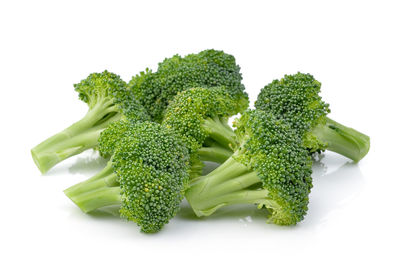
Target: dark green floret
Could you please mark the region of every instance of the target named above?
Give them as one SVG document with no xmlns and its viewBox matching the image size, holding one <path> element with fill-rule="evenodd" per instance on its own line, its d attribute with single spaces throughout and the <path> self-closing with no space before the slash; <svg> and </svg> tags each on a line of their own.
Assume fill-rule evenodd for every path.
<svg viewBox="0 0 400 280">
<path fill-rule="evenodd" d="M 320 93 L 321 83 L 315 80 L 313 76 L 309 74 L 298 73 L 294 75 L 285 75 L 281 80 L 275 80 L 262 89 L 255 104 L 256 108 L 273 114 L 278 118 L 283 120 L 288 123 L 302 135 L 304 146 L 312 152 L 319 152 L 326 149 L 340 154 L 349 158 L 357 162 L 363 158 L 369 151 L 370 141 L 368 136 L 351 128 L 345 126 L 327 117 L 327 115 L 330 111 L 328 104 L 323 101 L 319 94 Z"/>
<path fill-rule="evenodd" d="M 120 142 L 122 137 L 127 133 L 127 130 L 132 129 L 132 127 L 136 122 L 132 122 L 128 120 L 122 120 L 111 123 L 106 129 L 102 131 L 99 138 L 98 149 L 102 157 L 109 157 L 113 155 Z"/>
<path fill-rule="evenodd" d="M 129 87 L 136 97 L 147 110 L 154 121 L 161 122 L 168 103 L 177 93 L 193 87 L 209 87 L 224 86 L 232 97 L 241 107 L 242 112 L 248 107 L 248 97 L 244 90 L 240 68 L 237 64 L 234 57 L 221 51 L 216 50 L 205 50 L 197 54 L 191 54 L 184 57 L 177 55 L 166 59 L 158 65 L 158 69 L 155 73 L 147 69 L 138 75 L 133 77 L 129 83 Z"/>
<path fill-rule="evenodd" d="M 231 96 L 225 87 L 215 87 L 213 88 L 192 88 L 178 93 L 170 103 L 166 110 L 165 116 L 162 123 L 166 127 L 173 130 L 182 137 L 191 154 L 192 162 L 196 162 L 198 158 L 204 161 L 212 161 L 221 163 L 227 159 L 233 152 L 237 144 L 236 137 L 232 129 L 228 124 L 228 118 L 239 113 L 242 109 L 242 105 L 237 103 L 235 98 Z M 197 167 L 198 164 L 191 164 Z"/>
<path fill-rule="evenodd" d="M 134 124 L 128 123 L 117 125 L 112 125 L 103 132 L 100 138 L 100 148 L 106 148 L 102 152 L 114 151 L 111 159 L 103 170 L 91 178 L 65 190 L 65 194 L 84 212 L 89 212 L 107 206 L 120 205 L 120 216 L 138 224 L 143 232 L 149 233 L 158 231 L 174 217 L 179 209 L 179 205 L 183 197 L 188 178 L 189 154 L 181 139 L 171 130 L 167 129 L 159 124 L 146 121 Z M 114 141 L 117 134 L 119 141 Z M 123 130 L 118 132 L 118 128 Z"/>
<path fill-rule="evenodd" d="M 83 101 L 88 104 L 89 109 L 86 115 L 80 120 L 67 128 L 44 141 L 31 150 L 32 156 L 36 164 L 42 173 L 46 173 L 49 169 L 58 163 L 72 156 L 80 153 L 86 150 L 97 146 L 99 134 L 112 122 L 125 118 L 135 121 L 139 120 L 141 121 L 150 119 L 143 106 L 134 98 L 131 92 L 127 88 L 127 84 L 117 75 L 104 70 L 104 72 L 91 74 L 79 83 L 74 85 L 75 89 L 79 94 L 79 98 Z"/>
<path fill-rule="evenodd" d="M 221 165 L 209 174 L 192 180 L 186 195 L 187 199 L 197 216 L 206 216 L 210 215 L 223 206 L 235 204 L 256 204 L 258 208 L 266 211 L 268 221 L 280 225 L 293 225 L 304 219 L 308 208 L 308 197 L 312 186 L 311 169 L 311 158 L 307 150 L 302 147 L 302 141 L 295 131 L 282 120 L 278 120 L 271 114 L 260 110 L 246 111 L 235 125 L 237 128 L 236 133 L 238 137 L 239 145 L 234 154 Z"/>
</svg>

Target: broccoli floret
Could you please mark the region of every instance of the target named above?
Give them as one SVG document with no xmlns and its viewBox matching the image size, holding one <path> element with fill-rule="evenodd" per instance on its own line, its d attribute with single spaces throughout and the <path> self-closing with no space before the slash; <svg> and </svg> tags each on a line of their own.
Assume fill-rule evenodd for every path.
<svg viewBox="0 0 400 280">
<path fill-rule="evenodd" d="M 283 79 L 274 81 L 266 86 L 262 89 L 255 104 L 256 108 L 269 112 L 288 123 L 303 137 L 304 146 L 312 152 L 319 152 L 326 149 L 338 153 L 351 159 L 356 162 L 360 160 L 368 153 L 370 145 L 370 140 L 368 136 L 362 133 L 338 123 L 327 117 L 327 115 L 330 111 L 328 104 L 323 101 L 319 95 L 321 84 L 309 74 L 298 73 L 294 75 L 285 75 Z"/>
<path fill-rule="evenodd" d="M 236 103 L 236 99 L 231 96 L 225 87 L 216 87 L 212 88 L 192 88 L 178 93 L 170 103 L 166 110 L 162 124 L 168 128 L 175 130 L 177 134 L 181 135 L 191 155 L 192 165 L 199 167 L 198 159 L 205 161 L 212 161 L 221 163 L 231 156 L 236 146 L 236 137 L 232 129 L 227 123 L 229 117 L 236 114 L 242 110 L 241 105 Z"/>
<path fill-rule="evenodd" d="M 146 121 L 133 124 L 127 123 L 109 126 L 102 134 L 99 140 L 101 149 L 108 153 L 113 152 L 111 159 L 102 171 L 89 179 L 65 190 L 65 194 L 84 212 L 89 212 L 105 206 L 120 205 L 120 216 L 138 224 L 143 232 L 149 233 L 158 231 L 172 218 L 176 215 L 186 187 L 188 178 L 189 156 L 187 149 L 178 136 L 171 130 L 167 129 L 159 124 Z M 119 137 L 119 141 L 115 141 L 115 137 Z"/>
<path fill-rule="evenodd" d="M 44 141 L 31 150 L 32 156 L 41 173 L 45 173 L 52 167 L 58 163 L 72 156 L 80 153 L 86 150 L 97 146 L 99 134 L 103 130 L 111 123 L 122 118 L 127 118 L 133 121 L 138 121 L 149 120 L 149 117 L 143 106 L 134 98 L 131 92 L 127 89 L 127 85 L 118 75 L 105 71 L 101 73 L 93 73 L 79 83 L 74 85 L 75 89 L 79 94 L 79 98 L 83 101 L 88 104 L 89 109 L 86 115 L 80 120 L 67 128 Z"/>
<path fill-rule="evenodd" d="M 160 63 L 156 72 L 147 70 L 132 78 L 129 83 L 129 87 L 136 97 L 147 110 L 154 121 L 161 122 L 168 103 L 178 92 L 195 87 L 206 87 L 225 86 L 231 97 L 235 99 L 238 104 L 240 111 L 244 111 L 248 105 L 248 97 L 241 82 L 242 78 L 240 71 L 240 67 L 236 64 L 234 57 L 221 51 L 211 50 L 205 50 L 197 54 L 191 54 L 184 57 L 177 55 L 167 59 Z"/>
<path fill-rule="evenodd" d="M 125 133 L 127 133 L 127 130 L 131 129 L 135 122 L 135 121 L 124 120 L 120 120 L 112 123 L 106 129 L 101 132 L 98 143 L 98 150 L 101 156 L 105 158 L 112 156 L 114 153 L 116 148 L 120 142 Z"/>
<path fill-rule="evenodd" d="M 312 187 L 311 168 L 311 158 L 308 152 L 302 145 L 301 138 L 284 121 L 276 119 L 272 114 L 259 110 L 246 111 L 241 118 L 235 123 L 239 146 L 231 157 L 209 174 L 192 180 L 186 194 L 186 198 L 197 216 L 209 216 L 221 207 L 234 204 L 257 204 L 259 209 L 266 209 L 267 221 L 280 225 L 292 225 L 302 220 L 306 214 L 308 205 L 308 196 Z"/>
</svg>

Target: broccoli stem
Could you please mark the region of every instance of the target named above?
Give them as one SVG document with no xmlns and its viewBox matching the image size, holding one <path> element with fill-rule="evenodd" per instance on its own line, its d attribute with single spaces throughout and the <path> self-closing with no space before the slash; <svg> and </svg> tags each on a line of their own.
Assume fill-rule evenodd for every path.
<svg viewBox="0 0 400 280">
<path fill-rule="evenodd" d="M 119 187 L 102 187 L 89 192 L 86 192 L 76 197 L 70 198 L 83 212 L 87 213 L 105 206 L 120 205 L 121 203 L 121 198 L 120 191 L 121 191 Z"/>
<path fill-rule="evenodd" d="M 368 153 L 370 145 L 370 137 L 352 128 L 347 127 L 329 118 L 326 118 L 327 120 L 326 124 L 322 126 L 321 125 L 314 128 L 312 132 L 318 139 L 326 143 L 327 143 L 327 150 L 333 151 L 349 158 L 356 162 L 360 160 Z"/>
<path fill-rule="evenodd" d="M 233 153 L 232 151 L 222 147 L 203 147 L 198 150 L 198 154 L 200 158 L 201 161 L 209 161 L 218 163 L 222 163 L 226 161 L 232 154 Z"/>
<path fill-rule="evenodd" d="M 88 149 L 93 148 L 98 145 L 98 138 L 101 132 L 111 123 L 121 118 L 121 114 L 116 113 L 116 105 L 113 105 L 112 100 L 104 99 L 103 101 L 99 101 L 93 108 L 91 108 L 83 118 L 62 131 L 49 138 L 36 146 L 31 151 L 32 156 L 36 165 L 43 174 L 47 172 L 51 168 L 58 163 L 72 156 L 80 153 Z"/>
<path fill-rule="evenodd" d="M 203 128 L 209 133 L 209 137 L 216 141 L 218 143 L 223 147 L 229 150 L 233 150 L 237 147 L 237 143 L 236 136 L 233 130 L 227 124 L 225 119 L 221 120 L 218 116 L 213 118 L 208 118 L 204 120 L 203 124 Z"/>
<path fill-rule="evenodd" d="M 90 178 L 67 189 L 63 191 L 82 211 L 87 212 L 94 210 L 101 207 L 117 204 L 115 193 L 115 189 L 119 189 L 119 184 L 117 180 L 117 175 L 113 171 L 111 159 L 104 169 L 95 175 Z M 106 188 L 107 189 L 113 189 L 113 191 L 107 192 Z"/>
<path fill-rule="evenodd" d="M 256 172 L 250 170 L 232 157 L 227 160 L 219 167 L 207 175 L 197 178 L 192 181 L 186 194 L 186 198 L 197 216 L 209 216 L 222 206 L 237 204 L 245 204 L 249 203 L 260 204 L 268 204 L 268 190 L 262 189 L 251 189 L 250 187 L 260 183 L 261 181 Z"/>
<path fill-rule="evenodd" d="M 98 186 L 100 187 L 109 186 L 113 186 L 117 184 L 115 175 L 114 174 L 112 164 L 112 160 L 109 160 L 104 168 L 99 172 L 93 176 L 86 180 L 68 188 L 68 189 L 64 190 L 64 194 L 65 193 L 68 195 L 74 196 L 79 194 L 85 192 L 92 190 L 96 187 L 96 183 L 99 184 L 99 182 L 103 182 L 103 185 Z"/>
</svg>

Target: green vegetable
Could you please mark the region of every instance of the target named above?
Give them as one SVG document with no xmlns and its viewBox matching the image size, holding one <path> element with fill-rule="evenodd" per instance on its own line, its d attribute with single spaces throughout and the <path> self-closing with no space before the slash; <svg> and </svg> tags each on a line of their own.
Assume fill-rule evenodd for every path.
<svg viewBox="0 0 400 280">
<path fill-rule="evenodd" d="M 234 56 L 216 50 L 205 50 L 197 54 L 191 54 L 184 57 L 177 55 L 170 58 L 166 59 L 158 65 L 158 70 L 154 72 L 147 70 L 132 78 L 129 83 L 129 87 L 135 96 L 147 110 L 154 121 L 161 122 L 163 118 L 165 109 L 168 105 L 168 102 L 179 92 L 195 87 L 209 87 L 224 86 L 231 96 L 234 99 L 239 103 L 242 111 L 246 109 L 248 105 L 248 98 L 244 91 L 244 87 L 241 82 L 242 78 L 240 71 L 240 67 L 236 64 Z"/>
<path fill-rule="evenodd" d="M 327 114 L 330 112 L 328 104 L 323 101 L 319 95 L 321 84 L 309 74 L 298 73 L 294 75 L 285 75 L 283 79 L 274 81 L 266 86 L 262 89 L 255 104 L 256 108 L 273 114 L 278 118 L 283 120 L 289 124 L 302 135 L 304 146 L 312 152 L 318 152 L 326 149 L 338 153 L 351 159 L 356 162 L 360 160 L 368 153 L 370 145 L 370 140 L 368 136 L 354 129 L 345 126 L 327 117 Z"/>
<path fill-rule="evenodd" d="M 171 130 L 169 130 L 157 123 L 147 122 L 132 124 L 121 121 L 109 126 L 101 135 L 99 141 L 101 151 L 113 155 L 111 159 L 103 170 L 91 178 L 65 190 L 65 194 L 84 212 L 90 212 L 105 206 L 120 205 L 120 216 L 138 224 L 143 232 L 150 233 L 159 231 L 168 221 L 176 215 L 187 184 L 189 163 L 189 153 L 179 137 Z M 116 137 L 120 140 L 115 141 Z"/>
<path fill-rule="evenodd" d="M 56 164 L 72 156 L 80 153 L 86 150 L 97 146 L 100 133 L 111 123 L 124 118 L 128 118 L 133 121 L 139 121 L 148 120 L 149 117 L 144 109 L 127 89 L 127 84 L 117 75 L 104 70 L 104 72 L 91 74 L 79 83 L 74 85 L 75 89 L 79 94 L 79 98 L 87 104 L 89 108 L 88 112 L 82 119 L 44 141 L 32 149 L 31 152 L 34 161 L 41 172 L 45 173 Z"/>
<path fill-rule="evenodd" d="M 268 221 L 279 225 L 292 225 L 302 220 L 307 212 L 308 196 L 312 186 L 311 169 L 311 159 L 307 150 L 303 148 L 301 139 L 296 132 L 289 127 L 284 121 L 276 119 L 272 114 L 260 110 L 246 111 L 235 125 L 239 145 L 234 154 L 215 170 L 205 176 L 199 177 L 191 181 L 190 186 L 186 193 L 186 198 L 198 217 L 210 215 L 223 206 L 235 204 L 257 204 L 259 209 L 266 209 L 266 214 Z"/>
<path fill-rule="evenodd" d="M 209 160 L 212 156 L 216 158 L 212 161 L 222 162 L 226 159 L 224 155 L 221 160 L 217 155 L 225 151 L 231 154 L 236 145 L 236 137 L 232 129 L 228 124 L 228 118 L 242 111 L 243 105 L 247 103 L 247 97 L 244 93 L 239 103 L 228 92 L 225 87 L 216 87 L 212 88 L 192 88 L 178 93 L 168 106 L 162 124 L 168 128 L 176 131 L 183 139 L 192 155 L 196 155 L 200 149 L 204 160 Z M 208 156 L 206 151 L 209 151 Z"/>
</svg>

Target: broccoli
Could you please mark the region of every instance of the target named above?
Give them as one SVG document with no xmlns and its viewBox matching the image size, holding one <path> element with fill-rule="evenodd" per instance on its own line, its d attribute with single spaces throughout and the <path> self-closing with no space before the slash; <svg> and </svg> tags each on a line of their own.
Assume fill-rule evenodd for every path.
<svg viewBox="0 0 400 280">
<path fill-rule="evenodd" d="M 236 137 L 232 129 L 227 123 L 229 117 L 236 114 L 241 111 L 242 105 L 234 98 L 229 94 L 225 87 L 216 87 L 212 88 L 192 88 L 178 93 L 171 101 L 165 112 L 165 116 L 162 123 L 166 128 L 175 130 L 177 134 L 182 136 L 183 140 L 188 148 L 191 156 L 192 174 L 191 179 L 197 174 L 201 175 L 201 165 L 198 161 L 212 161 L 221 163 L 231 156 L 236 146 Z M 243 94 L 243 100 L 246 100 L 246 95 Z"/>
<path fill-rule="evenodd" d="M 75 90 L 79 93 L 79 98 L 83 101 L 88 104 L 89 110 L 83 118 L 62 131 L 44 141 L 32 149 L 31 152 L 34 161 L 42 173 L 46 173 L 49 169 L 58 163 L 72 156 L 80 153 L 86 150 L 97 146 L 99 134 L 111 123 L 122 118 L 128 118 L 133 121 L 140 121 L 147 120 L 150 118 L 142 105 L 134 98 L 131 92 L 127 90 L 127 85 L 118 75 L 105 71 L 101 73 L 93 73 L 79 83 L 74 85 Z"/>
<path fill-rule="evenodd" d="M 241 81 L 240 67 L 236 63 L 234 57 L 221 51 L 206 50 L 196 54 L 192 54 L 182 58 L 178 54 L 159 63 L 158 71 L 154 73 L 148 69 L 133 77 L 128 86 L 116 75 L 107 71 L 92 74 L 86 79 L 75 85 L 75 89 L 79 94 L 79 98 L 88 104 L 90 110 L 81 120 L 55 135 L 42 142 L 31 150 L 32 156 L 40 171 L 44 173 L 59 162 L 84 151 L 97 146 L 99 133 L 111 123 L 125 117 L 142 121 L 151 119 L 161 122 L 166 106 L 177 92 L 193 87 L 202 86 L 206 87 L 225 86 L 230 94 L 241 107 L 241 112 L 248 107 L 248 98 Z"/>
<path fill-rule="evenodd" d="M 148 69 L 138 75 L 134 76 L 128 85 L 135 96 L 147 110 L 151 116 L 153 121 L 161 122 L 163 118 L 165 108 L 168 106 L 168 102 L 179 92 L 194 87 L 206 87 L 225 86 L 227 90 L 240 106 L 240 111 L 244 111 L 248 105 L 248 98 L 244 91 L 244 87 L 241 82 L 242 78 L 240 71 L 240 67 L 236 64 L 234 56 L 216 50 L 205 50 L 197 54 L 191 54 L 184 57 L 177 55 L 170 58 L 166 59 L 158 65 L 158 69 L 155 73 Z"/>
<path fill-rule="evenodd" d="M 255 204 L 266 211 L 267 221 L 280 225 L 293 225 L 302 220 L 307 212 L 309 192 L 312 186 L 311 169 L 311 157 L 306 149 L 302 145 L 301 139 L 291 127 L 283 121 L 275 118 L 272 114 L 259 110 L 249 110 L 244 113 L 240 119 L 235 121 L 236 133 L 239 145 L 234 154 L 221 165 L 207 175 L 192 180 L 185 196 L 197 216 L 209 216 L 221 207 L 234 204 Z"/>
<path fill-rule="evenodd" d="M 112 157 L 104 169 L 91 178 L 65 190 L 65 194 L 84 212 L 89 212 L 107 206 L 120 205 L 120 216 L 138 224 L 143 232 L 150 233 L 159 231 L 168 221 L 176 215 L 188 181 L 189 156 L 188 151 L 178 135 L 159 124 L 146 121 L 132 124 L 122 120 L 109 126 L 100 136 L 100 150 L 111 153 Z M 119 140 L 115 141 L 116 136 Z"/>
<path fill-rule="evenodd" d="M 274 81 L 266 86 L 262 89 L 255 104 L 255 108 L 269 112 L 288 123 L 303 137 L 304 146 L 312 152 L 319 152 L 326 149 L 338 153 L 351 159 L 356 162 L 360 160 L 368 153 L 370 145 L 370 140 L 368 136 L 351 128 L 345 126 L 327 117 L 327 114 L 330 112 L 329 105 L 323 101 L 319 95 L 321 84 L 310 74 L 298 73 L 294 75 L 285 75 L 283 79 Z"/>
</svg>

